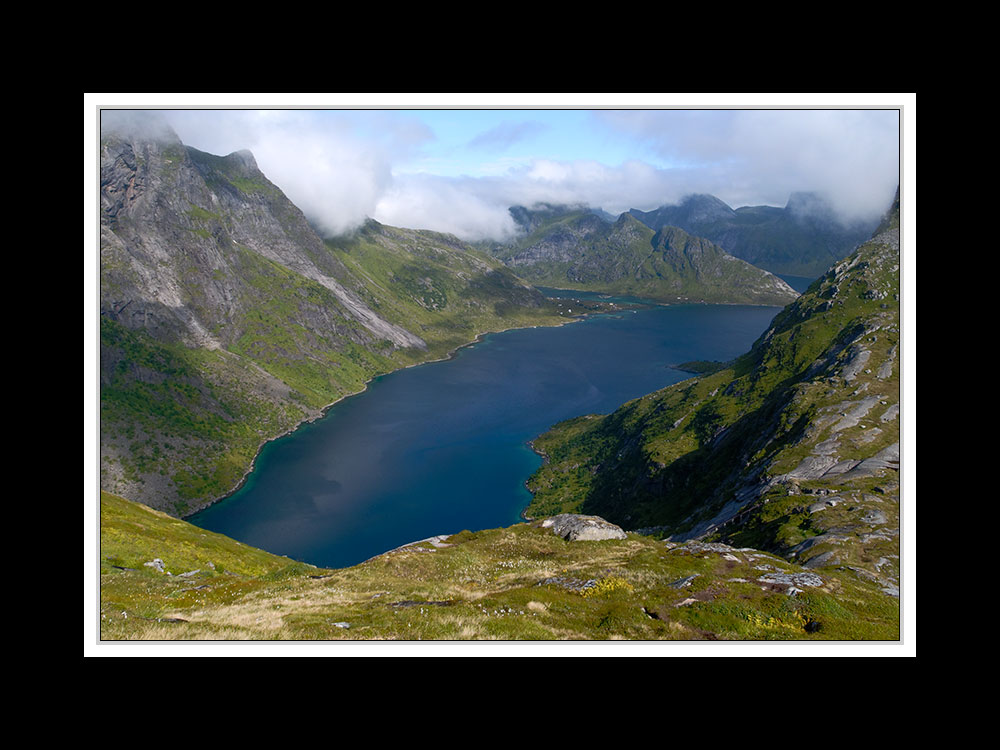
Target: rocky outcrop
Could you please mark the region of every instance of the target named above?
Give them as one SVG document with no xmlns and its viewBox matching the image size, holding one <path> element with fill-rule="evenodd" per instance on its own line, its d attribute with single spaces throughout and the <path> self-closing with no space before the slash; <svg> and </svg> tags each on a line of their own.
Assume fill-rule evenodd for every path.
<svg viewBox="0 0 1000 750">
<path fill-rule="evenodd" d="M 547 528 L 568 541 L 589 541 L 627 538 L 626 533 L 620 527 L 597 516 L 573 514 L 561 514 L 544 520 L 539 524 L 543 528 Z"/>
<path fill-rule="evenodd" d="M 141 328 L 164 340 L 180 338 L 190 345 L 221 348 L 242 332 L 232 324 L 258 303 L 260 291 L 254 284 L 247 252 L 330 289 L 338 305 L 339 324 L 328 317 L 303 321 L 320 335 L 332 326 L 362 345 L 387 340 L 399 347 L 423 347 L 422 338 L 378 316 L 350 289 L 347 271 L 326 249 L 301 212 L 260 172 L 251 153 L 244 150 L 221 158 L 186 147 L 167 130 L 154 139 L 111 132 L 101 137 L 101 252 L 102 260 L 101 313 L 130 327 Z"/>
</svg>

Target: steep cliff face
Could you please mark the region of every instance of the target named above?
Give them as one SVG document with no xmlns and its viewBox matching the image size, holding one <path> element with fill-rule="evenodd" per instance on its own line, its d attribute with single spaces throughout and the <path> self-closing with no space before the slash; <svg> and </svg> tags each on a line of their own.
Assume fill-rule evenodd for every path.
<svg viewBox="0 0 1000 750">
<path fill-rule="evenodd" d="M 663 206 L 647 213 L 633 208 L 629 214 L 656 231 L 668 225 L 679 227 L 691 233 L 708 239 L 724 248 L 727 252 L 760 268 L 776 273 L 816 277 L 870 235 L 876 222 L 856 222 L 842 223 L 823 199 L 813 193 L 794 193 L 784 208 L 765 206 L 750 206 L 733 209 L 714 196 L 699 194 L 689 196 L 676 205 Z"/>
<path fill-rule="evenodd" d="M 101 312 L 129 328 L 141 328 L 162 339 L 178 338 L 189 344 L 217 348 L 229 346 L 245 331 L 242 316 L 259 305 L 260 277 L 268 274 L 268 265 L 274 264 L 328 290 L 321 315 L 304 314 L 302 321 L 312 332 L 330 331 L 364 345 L 383 338 L 400 347 L 422 346 L 422 339 L 384 320 L 366 307 L 346 285 L 347 270 L 328 252 L 299 210 L 259 171 L 251 153 L 243 151 L 222 158 L 184 147 L 177 138 L 139 139 L 112 135 L 102 140 L 101 167 Z"/>
<path fill-rule="evenodd" d="M 597 514 L 630 528 L 656 526 L 676 539 L 705 537 L 777 551 L 808 565 L 852 565 L 883 582 L 888 592 L 898 584 L 900 383 L 899 254 L 899 196 L 873 237 L 816 281 L 806 294 L 783 310 L 749 353 L 712 374 L 689 380 L 629 403 L 611 415 L 582 417 L 559 425 L 534 443 L 549 461 L 529 483 L 536 496 L 528 513 L 535 516 L 575 510 Z"/>
<path fill-rule="evenodd" d="M 246 472 L 260 444 L 321 413 L 323 407 L 362 388 L 373 375 L 442 355 L 486 331 L 559 321 L 542 296 L 498 263 L 451 237 L 431 233 L 368 227 L 351 240 L 324 243 L 301 213 L 260 171 L 249 151 L 217 157 L 185 146 L 166 128 L 153 136 L 124 129 L 102 133 L 100 160 L 101 475 L 104 488 L 178 515 L 190 512 L 231 490 Z M 432 277 L 447 296 L 426 307 L 416 291 Z"/>
<path fill-rule="evenodd" d="M 630 215 L 624 214 L 610 223 L 586 209 L 547 207 L 536 211 L 517 206 L 510 211 L 526 233 L 518 241 L 506 246 L 493 248 L 493 253 L 520 275 L 535 283 L 557 287 L 629 294 L 667 302 L 709 302 L 784 305 L 797 295 L 784 281 L 731 255 L 712 243 L 672 227 L 654 231 Z"/>
</svg>

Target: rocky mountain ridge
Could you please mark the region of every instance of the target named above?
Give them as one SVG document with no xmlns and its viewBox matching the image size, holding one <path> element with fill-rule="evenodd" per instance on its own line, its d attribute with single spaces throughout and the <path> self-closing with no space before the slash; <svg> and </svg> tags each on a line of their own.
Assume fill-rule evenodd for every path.
<svg viewBox="0 0 1000 750">
<path fill-rule="evenodd" d="M 250 151 L 241 151 L 222 158 L 184 147 L 178 139 L 130 141 L 113 136 L 101 140 L 101 228 L 102 314 L 127 326 L 155 333 L 165 327 L 164 338 L 178 338 L 195 345 L 221 349 L 233 339 L 220 331 L 253 302 L 254 292 L 237 272 L 241 253 L 253 253 L 330 290 L 338 315 L 345 319 L 342 334 L 353 328 L 356 341 L 386 339 L 400 347 L 421 346 L 424 342 L 404 329 L 378 317 L 345 285 L 346 270 L 328 254 L 300 211 L 260 172 Z M 218 274 L 226 274 L 227 286 L 218 283 Z"/>
<path fill-rule="evenodd" d="M 512 243 L 492 246 L 489 251 L 527 280 L 545 286 L 632 295 L 668 303 L 695 302 L 783 305 L 795 298 L 796 293 L 781 279 L 734 257 L 712 243 L 675 228 L 654 231 L 626 213 L 610 223 L 590 209 L 548 205 L 533 209 L 519 206 L 512 207 L 511 214 L 526 233 Z"/>
<path fill-rule="evenodd" d="M 703 194 L 689 195 L 676 205 L 665 205 L 651 211 L 629 210 L 631 215 L 654 230 L 667 226 L 676 226 L 718 244 L 731 254 L 760 268 L 776 273 L 813 277 L 821 274 L 856 246 L 870 237 L 876 222 L 859 221 L 844 223 L 839 220 L 828 202 L 816 193 L 793 193 L 784 208 L 768 206 L 747 206 L 735 209 L 714 196 Z"/>
<path fill-rule="evenodd" d="M 803 296 L 785 308 L 747 354 L 714 373 L 691 379 L 629 403 L 607 416 L 591 415 L 567 421 L 534 441 L 547 462 L 528 483 L 536 497 L 527 512 L 535 518 L 562 512 L 590 512 L 631 529 L 641 528 L 679 540 L 699 538 L 766 549 L 811 567 L 838 564 L 879 581 L 887 592 L 898 590 L 900 486 L 898 478 L 900 437 L 899 197 L 871 239 L 829 270 Z"/>
</svg>

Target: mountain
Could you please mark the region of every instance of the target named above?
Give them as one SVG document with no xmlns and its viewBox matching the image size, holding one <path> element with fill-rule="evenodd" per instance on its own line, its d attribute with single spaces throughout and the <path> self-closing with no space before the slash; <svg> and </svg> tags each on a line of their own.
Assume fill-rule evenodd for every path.
<svg viewBox="0 0 1000 750">
<path fill-rule="evenodd" d="M 523 234 L 513 243 L 492 246 L 491 252 L 520 276 L 536 284 L 554 287 L 632 295 L 667 302 L 698 302 L 784 305 L 797 295 L 787 284 L 773 275 L 735 258 L 713 243 L 673 227 L 664 227 L 655 232 L 627 213 L 610 223 L 586 208 L 543 205 L 532 209 L 521 206 L 511 207 L 510 212 Z"/>
<path fill-rule="evenodd" d="M 716 243 L 733 255 L 759 267 L 775 273 L 804 276 L 818 276 L 870 235 L 876 223 L 858 222 L 842 224 L 826 201 L 818 193 L 793 193 L 784 208 L 765 206 L 750 206 L 734 209 L 714 196 L 702 194 L 689 195 L 677 205 L 666 205 L 649 212 L 631 209 L 628 213 L 650 228 L 657 230 L 665 226 L 676 226 Z"/>
<path fill-rule="evenodd" d="M 326 406 L 365 387 L 371 377 L 413 363 L 442 357 L 484 332 L 563 321 L 548 301 L 500 263 L 447 235 L 386 227 L 371 222 L 349 238 L 323 241 L 285 195 L 260 172 L 250 151 L 217 157 L 186 146 L 169 130 L 154 137 L 122 132 L 103 133 L 100 146 L 100 223 L 101 483 L 104 488 L 178 515 L 189 513 L 236 488 L 262 443 L 320 415 Z"/>
<path fill-rule="evenodd" d="M 899 584 L 899 198 L 874 236 L 784 309 L 747 354 L 717 370 L 631 402 L 609 416 L 586 416 L 563 423 L 535 441 L 548 460 L 532 480 L 535 520 L 499 529 L 447 533 L 406 545 L 349 568 L 329 571 L 258 550 L 112 494 L 101 492 L 100 631 L 102 640 L 239 639 L 290 640 L 719 640 L 890 641 L 900 639 Z M 348 271 L 372 267 L 366 257 L 406 246 L 412 260 L 448 251 L 435 236 L 368 223 L 355 237 L 325 244 Z M 398 260 L 379 267 L 369 289 L 389 278 L 410 279 L 406 301 L 384 289 L 361 300 L 389 316 L 393 304 L 428 311 L 448 304 L 449 287 L 433 275 L 406 275 Z M 597 509 L 630 531 L 601 518 L 563 512 Z"/>
<path fill-rule="evenodd" d="M 553 321 L 551 304 L 533 287 L 527 284 L 500 263 L 450 235 L 430 231 L 390 227 L 369 219 L 364 225 L 349 235 L 324 240 L 326 249 L 347 271 L 362 302 L 380 316 L 406 326 L 421 338 L 428 353 L 437 358 L 473 340 L 482 332 Z M 417 359 L 426 359 L 428 355 L 412 349 Z"/>
<path fill-rule="evenodd" d="M 708 374 L 688 380 L 628 403 L 608 416 L 588 415 L 559 424 L 533 443 L 547 462 L 528 483 L 536 497 L 526 513 L 538 517 L 565 512 L 593 513 L 628 528 L 652 527 L 675 541 L 696 538 L 764 549 L 812 568 L 841 565 L 893 592 L 898 588 L 900 487 L 898 476 L 900 435 L 899 192 L 873 236 L 814 283 L 807 293 L 784 309 L 748 353 Z"/>
</svg>

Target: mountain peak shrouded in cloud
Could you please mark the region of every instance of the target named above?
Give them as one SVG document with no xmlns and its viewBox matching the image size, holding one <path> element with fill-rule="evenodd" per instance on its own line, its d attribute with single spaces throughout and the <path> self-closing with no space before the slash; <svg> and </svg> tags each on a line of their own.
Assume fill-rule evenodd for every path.
<svg viewBox="0 0 1000 750">
<path fill-rule="evenodd" d="M 686 197 L 680 204 L 689 220 L 697 222 L 730 219 L 736 214 L 733 208 L 713 195 L 703 194 L 693 194 Z"/>
<path fill-rule="evenodd" d="M 690 192 L 712 193 L 734 207 L 761 205 L 781 206 L 793 192 L 821 192 L 840 221 L 848 223 L 876 218 L 888 203 L 899 180 L 899 140 L 900 118 L 898 109 L 733 109 L 729 110 L 689 110 L 597 111 L 594 116 L 616 131 L 628 133 L 652 155 L 684 169 Z"/>
<path fill-rule="evenodd" d="M 109 109 L 101 111 L 100 125 L 101 137 L 116 135 L 129 139 L 138 138 L 173 142 L 179 140 L 178 136 L 162 112 L 154 110 L 120 110 Z"/>
<path fill-rule="evenodd" d="M 630 210 L 628 214 L 654 230 L 666 227 L 679 227 L 692 234 L 712 240 L 734 256 L 774 273 L 814 277 L 820 275 L 835 261 L 869 236 L 878 222 L 873 218 L 842 222 L 826 197 L 818 193 L 798 192 L 790 195 L 784 207 L 762 205 L 733 208 L 715 196 L 700 194 L 691 195 L 674 204 L 666 204 L 652 211 Z"/>
<path fill-rule="evenodd" d="M 733 209 L 743 206 L 785 206 L 793 193 L 820 192 L 839 221 L 879 217 L 899 181 L 899 110 L 387 110 L 166 110 L 158 114 L 185 144 L 219 156 L 249 149 L 263 173 L 299 206 L 321 233 L 331 236 L 351 231 L 370 217 L 386 224 L 452 233 L 464 240 L 508 240 L 519 230 L 507 208 L 540 204 L 598 206 L 615 216 L 632 208 L 645 211 L 676 204 L 691 194 L 710 195 Z M 107 111 L 103 114 L 129 123 L 126 112 Z"/>
</svg>

